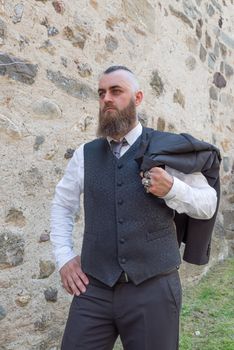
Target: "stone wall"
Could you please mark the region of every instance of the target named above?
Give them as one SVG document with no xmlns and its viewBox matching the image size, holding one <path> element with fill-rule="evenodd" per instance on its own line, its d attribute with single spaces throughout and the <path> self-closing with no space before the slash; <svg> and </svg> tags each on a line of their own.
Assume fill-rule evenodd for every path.
<svg viewBox="0 0 234 350">
<path fill-rule="evenodd" d="M 206 271 L 211 264 L 226 257 L 233 250 L 233 234 L 234 180 L 230 178 L 233 170 L 234 86 L 234 0 L 185 0 L 169 1 L 125 0 L 121 1 L 71 0 L 62 1 L 42 0 L 0 0 L 0 157 L 1 161 L 0 208 L 0 349 L 5 350 L 54 350 L 58 348 L 67 315 L 70 298 L 61 287 L 58 273 L 55 268 L 49 240 L 49 221 L 50 205 L 54 190 L 74 149 L 95 136 L 98 106 L 96 90 L 98 77 L 101 71 L 113 64 L 127 65 L 135 72 L 145 93 L 145 99 L 140 111 L 142 120 L 146 125 L 167 131 L 191 133 L 195 136 L 213 143 L 220 148 L 223 159 L 221 171 L 222 183 L 221 207 L 214 236 L 211 261 L 208 267 L 196 267 L 184 264 L 181 271 L 186 284 Z M 83 229 L 82 214 L 80 212 L 74 234 L 76 247 L 79 252 Z"/>
</svg>

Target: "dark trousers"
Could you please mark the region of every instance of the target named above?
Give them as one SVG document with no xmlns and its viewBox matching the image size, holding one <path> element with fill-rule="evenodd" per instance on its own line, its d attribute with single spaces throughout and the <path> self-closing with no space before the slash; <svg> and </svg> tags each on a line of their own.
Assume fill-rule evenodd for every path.
<svg viewBox="0 0 234 350">
<path fill-rule="evenodd" d="M 152 278 L 136 286 L 132 283 L 119 283 L 111 288 L 96 280 L 91 278 L 86 292 L 78 297 L 74 296 L 71 306 L 62 342 L 62 350 L 112 350 L 118 334 L 119 334 L 125 350 L 178 350 L 179 324 L 179 316 L 181 305 L 181 286 L 178 271 L 175 270 L 169 274 Z"/>
</svg>

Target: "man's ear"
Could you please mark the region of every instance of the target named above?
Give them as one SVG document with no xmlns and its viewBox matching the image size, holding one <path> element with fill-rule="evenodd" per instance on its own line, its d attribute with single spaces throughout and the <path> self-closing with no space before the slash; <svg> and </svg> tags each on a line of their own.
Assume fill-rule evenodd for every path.
<svg viewBox="0 0 234 350">
<path fill-rule="evenodd" d="M 139 106 L 141 103 L 143 99 L 143 92 L 140 90 L 136 92 L 135 95 L 135 102 L 136 106 Z"/>
</svg>

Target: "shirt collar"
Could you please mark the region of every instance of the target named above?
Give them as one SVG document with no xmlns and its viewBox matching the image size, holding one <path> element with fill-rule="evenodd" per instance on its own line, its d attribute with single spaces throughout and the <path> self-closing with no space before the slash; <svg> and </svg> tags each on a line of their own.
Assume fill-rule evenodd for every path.
<svg viewBox="0 0 234 350">
<path fill-rule="evenodd" d="M 120 141 L 124 138 L 125 138 L 129 145 L 130 147 L 133 144 L 142 133 L 142 126 L 140 122 L 138 122 L 138 124 L 123 137 Z M 107 141 L 110 143 L 112 140 L 117 141 L 112 138 L 108 136 L 107 137 Z"/>
</svg>

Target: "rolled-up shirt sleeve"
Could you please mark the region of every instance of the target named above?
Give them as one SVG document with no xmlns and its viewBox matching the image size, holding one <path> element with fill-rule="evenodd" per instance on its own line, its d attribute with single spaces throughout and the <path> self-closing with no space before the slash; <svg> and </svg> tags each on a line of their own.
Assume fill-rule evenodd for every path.
<svg viewBox="0 0 234 350">
<path fill-rule="evenodd" d="M 196 173 L 189 174 L 185 174 L 174 169 L 167 167 L 165 169 L 169 174 L 173 176 L 174 180 L 172 188 L 170 190 L 163 198 L 168 206 L 173 209 L 180 213 L 184 213 L 188 215 L 193 218 L 200 219 L 210 219 L 214 214 L 216 209 L 217 203 L 217 194 L 214 188 L 209 185 L 206 179 L 200 172 Z"/>
<path fill-rule="evenodd" d="M 83 145 L 81 145 L 74 153 L 68 164 L 63 177 L 56 187 L 51 209 L 51 231 L 50 238 L 53 246 L 53 250 L 58 268 L 59 269 L 67 262 L 76 256 L 75 252 L 73 250 L 73 243 L 72 234 L 74 223 L 74 216 L 80 211 L 80 196 L 83 191 L 84 175 Z"/>
</svg>

